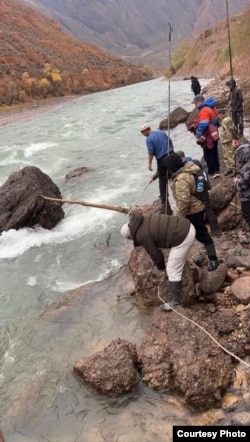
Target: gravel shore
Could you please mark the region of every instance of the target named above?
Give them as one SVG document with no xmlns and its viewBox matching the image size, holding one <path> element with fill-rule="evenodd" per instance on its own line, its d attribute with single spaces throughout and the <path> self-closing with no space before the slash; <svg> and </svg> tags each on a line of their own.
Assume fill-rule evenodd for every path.
<svg viewBox="0 0 250 442">
<path fill-rule="evenodd" d="M 23 120 L 33 116 L 52 111 L 56 109 L 61 108 L 69 102 L 79 97 L 69 96 L 65 97 L 50 99 L 47 101 L 43 101 L 32 104 L 27 104 L 27 106 L 20 108 L 12 108 L 8 111 L 1 111 L 0 107 L 0 126 L 2 126 L 13 123 L 17 121 Z"/>
</svg>

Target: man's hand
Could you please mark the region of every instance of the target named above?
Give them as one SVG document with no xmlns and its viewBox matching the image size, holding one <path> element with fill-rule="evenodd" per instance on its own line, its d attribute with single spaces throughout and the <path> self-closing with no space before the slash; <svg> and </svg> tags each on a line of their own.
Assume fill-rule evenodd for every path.
<svg viewBox="0 0 250 442">
<path fill-rule="evenodd" d="M 150 171 L 154 170 L 152 168 L 152 165 L 150 164 L 148 164 L 148 170 Z"/>
</svg>

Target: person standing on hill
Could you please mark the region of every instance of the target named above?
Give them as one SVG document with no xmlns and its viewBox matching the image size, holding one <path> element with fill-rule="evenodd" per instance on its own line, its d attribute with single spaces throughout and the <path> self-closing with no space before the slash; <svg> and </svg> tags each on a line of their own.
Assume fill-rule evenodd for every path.
<svg viewBox="0 0 250 442">
<path fill-rule="evenodd" d="M 226 82 L 226 84 L 230 89 L 230 91 L 228 99 L 232 114 L 232 119 L 234 123 L 238 136 L 242 137 L 243 135 L 243 128 L 244 130 L 243 121 L 243 99 L 242 92 L 240 88 L 236 86 L 236 81 L 232 78 Z"/>
<path fill-rule="evenodd" d="M 196 95 L 200 94 L 201 90 L 201 86 L 197 77 L 193 76 L 190 77 L 191 81 L 191 90 L 193 91 L 194 95 Z"/>
<path fill-rule="evenodd" d="M 173 150 L 172 144 L 167 135 L 164 131 L 160 130 L 152 130 L 149 124 L 146 123 L 141 126 L 140 131 L 142 135 L 146 137 L 146 144 L 148 152 L 148 169 L 152 172 L 152 161 L 155 156 L 157 163 L 157 175 L 159 178 L 159 188 L 161 201 L 164 205 L 166 203 L 167 185 L 167 170 L 165 166 L 164 160 L 168 154 L 170 154 Z M 169 202 L 167 200 L 167 213 L 171 213 Z"/>
<path fill-rule="evenodd" d="M 210 123 L 214 124 L 215 129 L 218 129 L 218 113 L 215 105 L 215 101 L 213 97 L 205 99 L 203 95 L 196 95 L 193 102 L 198 110 L 198 125 L 195 134 L 195 136 L 198 140 L 208 128 Z M 205 145 L 203 148 L 204 157 L 206 164 L 207 162 L 208 174 L 209 176 L 214 178 L 219 175 L 220 165 L 219 161 L 218 148 L 218 140 L 214 141 L 212 139 L 212 146 L 213 147 L 209 148 Z"/>
</svg>

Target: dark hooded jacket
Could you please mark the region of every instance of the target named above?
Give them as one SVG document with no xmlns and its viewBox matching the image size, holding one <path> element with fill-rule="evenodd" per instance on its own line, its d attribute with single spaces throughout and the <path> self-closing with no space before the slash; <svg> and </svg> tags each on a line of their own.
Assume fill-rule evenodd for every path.
<svg viewBox="0 0 250 442">
<path fill-rule="evenodd" d="M 142 246 L 150 256 L 156 266 L 160 270 L 165 270 L 165 262 L 163 252 L 159 249 L 166 249 L 180 245 L 186 237 L 190 228 L 190 221 L 184 218 L 171 215 L 161 214 L 144 215 L 137 214 L 139 215 L 134 215 L 129 223 L 129 227 L 134 243 L 134 247 Z"/>
<path fill-rule="evenodd" d="M 243 98 L 241 89 L 236 86 L 236 83 L 234 79 L 232 79 L 227 82 L 227 83 L 230 87 L 229 100 L 230 105 L 231 103 L 232 112 L 243 112 Z"/>
<path fill-rule="evenodd" d="M 201 90 L 201 86 L 199 82 L 197 77 L 191 76 L 191 89 L 194 93 L 196 95 L 200 94 Z"/>
<path fill-rule="evenodd" d="M 236 149 L 235 153 L 237 158 L 239 162 L 239 176 L 236 185 L 237 190 L 241 201 L 249 201 L 250 199 L 250 144 L 242 144 Z"/>
<path fill-rule="evenodd" d="M 199 166 L 193 162 L 188 162 L 183 165 L 183 163 L 179 156 L 175 153 L 173 153 L 166 158 L 165 162 L 167 169 L 171 173 L 169 176 L 170 180 L 170 184 L 177 207 L 178 211 L 178 215 L 184 217 L 191 214 L 198 213 L 204 210 L 205 206 L 203 202 L 195 196 L 196 190 L 196 184 L 195 179 L 193 174 L 197 173 L 201 170 Z"/>
</svg>

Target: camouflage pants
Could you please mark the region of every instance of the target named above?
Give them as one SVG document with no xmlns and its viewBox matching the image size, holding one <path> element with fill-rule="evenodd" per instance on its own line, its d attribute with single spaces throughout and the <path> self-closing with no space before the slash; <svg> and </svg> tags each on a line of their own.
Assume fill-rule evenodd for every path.
<svg viewBox="0 0 250 442">
<path fill-rule="evenodd" d="M 232 141 L 224 143 L 222 143 L 223 155 L 223 156 L 225 164 L 227 170 L 230 170 L 235 171 L 235 154 L 234 150 L 232 146 Z"/>
</svg>

